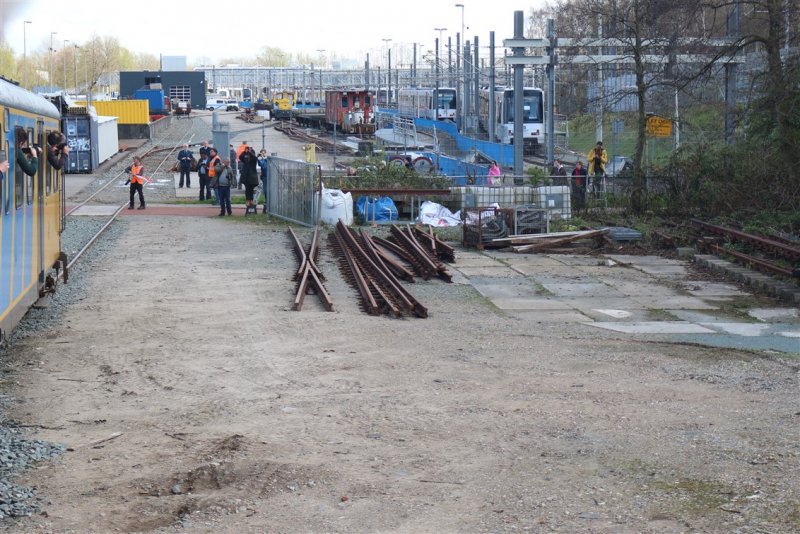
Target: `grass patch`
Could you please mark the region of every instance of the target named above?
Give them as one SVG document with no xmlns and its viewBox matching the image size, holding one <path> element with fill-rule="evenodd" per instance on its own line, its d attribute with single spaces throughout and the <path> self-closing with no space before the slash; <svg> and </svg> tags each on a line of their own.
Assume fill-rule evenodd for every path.
<svg viewBox="0 0 800 534">
<path fill-rule="evenodd" d="M 659 515 L 667 515 L 677 519 L 688 517 L 706 517 L 713 514 L 719 513 L 719 507 L 730 501 L 735 492 L 730 488 L 720 483 L 715 481 L 684 478 L 670 481 L 656 480 L 651 483 L 651 487 L 669 497 L 669 502 L 665 503 L 665 509 L 655 512 Z"/>
</svg>

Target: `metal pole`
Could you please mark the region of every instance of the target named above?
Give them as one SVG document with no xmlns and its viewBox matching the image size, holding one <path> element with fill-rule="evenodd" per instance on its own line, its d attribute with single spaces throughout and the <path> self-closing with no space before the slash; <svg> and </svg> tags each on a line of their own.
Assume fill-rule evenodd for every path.
<svg viewBox="0 0 800 534">
<path fill-rule="evenodd" d="M 417 61 L 417 42 L 413 43 L 413 59 L 411 71 L 412 81 L 412 87 L 416 87 L 417 86 L 416 79 L 416 74 L 415 69 Z"/>
<path fill-rule="evenodd" d="M 513 65 L 514 87 L 514 136 L 513 140 L 514 152 L 514 178 L 523 176 L 523 123 L 522 118 L 524 113 L 523 104 L 523 93 L 524 85 L 523 80 L 524 68 L 523 64 Z M 524 11 L 514 11 L 514 39 L 524 39 Z M 523 57 L 525 48 L 521 47 L 513 47 L 513 57 Z"/>
<path fill-rule="evenodd" d="M 365 90 L 369 92 L 370 84 L 370 68 L 369 55 L 367 52 L 365 62 Z M 372 104 L 377 108 L 377 101 Z"/>
<path fill-rule="evenodd" d="M 554 161 L 554 155 L 555 133 L 554 128 L 555 76 L 554 72 L 555 48 L 555 36 L 554 23 L 553 19 L 547 19 L 547 35 L 551 45 L 549 48 L 550 61 L 546 67 L 548 81 L 547 98 L 548 107 L 547 112 L 546 139 L 547 146 L 546 162 L 547 168 L 552 168 Z"/>
<path fill-rule="evenodd" d="M 74 87 L 75 95 L 77 98 L 78 91 L 78 87 L 77 64 L 77 51 L 80 47 L 73 43 L 73 59 L 74 81 Z"/>
<path fill-rule="evenodd" d="M 387 103 L 390 107 L 392 100 L 392 83 L 391 74 L 392 70 L 391 63 L 391 47 L 388 50 L 388 78 L 387 99 Z"/>
<path fill-rule="evenodd" d="M 31 21 L 24 21 L 23 28 L 23 87 L 27 89 L 28 86 L 27 71 L 28 73 L 26 56 L 27 55 L 26 36 L 26 29 L 28 24 L 31 24 Z"/>
<path fill-rule="evenodd" d="M 452 53 L 452 40 L 450 36 L 448 36 L 448 41 L 447 45 L 448 53 L 448 66 L 449 86 L 455 88 L 456 86 L 453 77 Z"/>
<path fill-rule="evenodd" d="M 66 61 L 66 56 L 67 44 L 71 40 L 64 40 L 62 49 L 63 57 L 63 71 L 64 89 L 64 93 L 67 94 L 67 84 Z"/>
<path fill-rule="evenodd" d="M 479 84 L 480 84 L 479 76 L 480 72 L 479 49 L 479 39 L 477 35 L 474 38 L 473 70 L 474 72 L 474 90 L 472 96 L 474 120 L 473 127 L 476 134 L 478 133 L 479 101 L 478 97 L 480 88 Z"/>
<path fill-rule="evenodd" d="M 463 133 L 468 134 L 471 127 L 470 113 L 471 115 L 471 86 L 469 82 L 470 72 L 471 74 L 470 63 L 470 42 L 465 40 L 463 54 L 463 73 L 464 77 L 463 82 L 463 86 L 464 102 L 462 107 L 463 115 Z"/>
<path fill-rule="evenodd" d="M 495 135 L 496 114 L 495 91 L 495 36 L 494 31 L 490 31 L 489 55 L 490 59 L 489 74 L 489 87 L 488 104 L 489 108 L 488 113 L 488 131 L 489 141 L 495 141 Z"/>
<path fill-rule="evenodd" d="M 50 32 L 50 47 L 48 53 L 48 93 L 52 87 L 52 63 L 53 41 L 53 36 L 58 32 Z"/>
<path fill-rule="evenodd" d="M 463 86 L 461 83 L 460 71 L 461 67 L 460 50 L 460 35 L 462 34 L 457 33 L 456 38 L 456 83 L 457 93 L 459 93 L 459 97 L 457 99 L 457 128 L 459 131 L 463 131 L 463 101 L 464 95 Z"/>
<path fill-rule="evenodd" d="M 435 38 L 435 88 L 433 98 L 434 102 L 433 106 L 434 112 L 433 120 L 439 120 L 439 97 L 440 79 L 439 56 L 439 38 Z"/>
</svg>

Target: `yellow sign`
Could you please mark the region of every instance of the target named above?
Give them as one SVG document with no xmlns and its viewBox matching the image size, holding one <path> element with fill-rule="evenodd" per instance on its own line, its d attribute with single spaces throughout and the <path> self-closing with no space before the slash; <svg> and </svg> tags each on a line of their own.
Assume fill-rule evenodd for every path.
<svg viewBox="0 0 800 534">
<path fill-rule="evenodd" d="M 671 137 L 672 133 L 672 123 L 671 119 L 664 118 L 656 116 L 651 116 L 647 118 L 646 129 L 647 134 L 654 137 Z"/>
</svg>

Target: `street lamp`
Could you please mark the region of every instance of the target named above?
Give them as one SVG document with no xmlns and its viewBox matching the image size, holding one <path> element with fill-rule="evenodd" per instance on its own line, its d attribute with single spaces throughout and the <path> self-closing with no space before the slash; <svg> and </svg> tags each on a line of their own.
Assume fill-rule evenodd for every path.
<svg viewBox="0 0 800 534">
<path fill-rule="evenodd" d="M 80 47 L 77 44 L 73 43 L 73 59 L 74 81 L 74 92 L 76 99 L 78 94 L 78 87 L 77 64 L 77 51 Z"/>
<path fill-rule="evenodd" d="M 66 60 L 67 44 L 71 40 L 64 40 L 63 43 L 62 54 L 63 52 L 63 70 L 64 90 L 65 95 L 68 93 L 67 88 L 67 81 L 66 64 Z"/>
<path fill-rule="evenodd" d="M 393 40 L 390 38 L 383 38 L 382 40 L 386 46 L 388 59 L 387 72 L 387 91 L 386 96 L 385 105 L 389 106 L 391 103 L 391 49 L 389 43 Z"/>
<path fill-rule="evenodd" d="M 463 122 L 466 112 L 461 102 L 463 97 L 466 93 L 466 73 L 461 72 L 460 49 L 462 44 L 466 41 L 465 36 L 464 13 L 465 9 L 465 5 L 461 3 L 458 3 L 454 6 L 461 9 L 461 31 L 460 35 L 461 41 L 457 39 L 456 66 L 457 89 L 462 97 L 458 99 L 457 109 L 458 120 L 459 118 L 458 125 L 463 128 Z M 463 82 L 459 75 L 463 74 Z"/>
<path fill-rule="evenodd" d="M 24 21 L 23 30 L 23 87 L 27 89 L 28 84 L 27 77 L 27 70 L 26 49 L 26 31 L 27 25 L 33 23 L 30 21 Z"/>
<path fill-rule="evenodd" d="M 319 106 L 321 107 L 323 101 L 322 88 L 322 73 L 320 68 L 318 86 L 317 102 L 319 102 Z M 326 49 L 317 49 L 319 55 L 321 58 Z"/>
<path fill-rule="evenodd" d="M 52 54 L 54 50 L 53 47 L 53 36 L 57 34 L 57 32 L 50 32 L 50 45 L 48 59 L 48 89 L 52 88 Z"/>
</svg>

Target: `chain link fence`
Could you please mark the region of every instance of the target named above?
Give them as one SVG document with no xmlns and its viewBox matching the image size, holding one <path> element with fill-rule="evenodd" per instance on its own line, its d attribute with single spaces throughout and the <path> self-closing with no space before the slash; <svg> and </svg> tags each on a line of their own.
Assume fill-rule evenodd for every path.
<svg viewBox="0 0 800 534">
<path fill-rule="evenodd" d="M 319 190 L 321 170 L 319 165 L 273 157 L 268 157 L 268 163 L 266 201 L 268 214 L 288 221 L 307 226 L 314 226 L 316 217 L 316 211 L 314 205 L 314 193 Z"/>
</svg>

